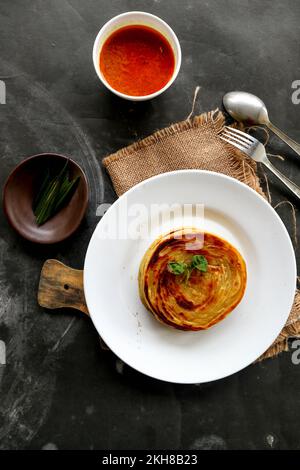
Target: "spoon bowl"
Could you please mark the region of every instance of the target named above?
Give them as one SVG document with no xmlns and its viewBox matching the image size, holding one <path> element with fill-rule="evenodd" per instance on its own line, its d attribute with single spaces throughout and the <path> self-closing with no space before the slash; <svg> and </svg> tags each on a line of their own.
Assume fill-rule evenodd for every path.
<svg viewBox="0 0 300 470">
<path fill-rule="evenodd" d="M 237 121 L 244 122 L 249 125 L 264 125 L 271 130 L 288 145 L 300 156 L 300 144 L 292 139 L 270 122 L 267 109 L 263 101 L 256 96 L 250 93 L 239 91 L 233 91 L 235 92 L 230 92 L 224 95 L 223 100 L 224 107 L 231 116 Z"/>
<path fill-rule="evenodd" d="M 223 102 L 224 106 L 228 112 L 234 119 L 238 121 L 242 121 L 252 125 L 263 124 L 267 125 L 269 121 L 268 113 L 265 105 L 261 99 L 252 94 L 246 92 L 238 91 L 226 93 L 223 98 Z"/>
</svg>

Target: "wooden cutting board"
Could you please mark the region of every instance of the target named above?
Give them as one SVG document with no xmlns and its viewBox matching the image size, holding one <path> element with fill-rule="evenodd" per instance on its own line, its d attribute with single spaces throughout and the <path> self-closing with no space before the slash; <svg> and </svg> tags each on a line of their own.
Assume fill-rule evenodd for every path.
<svg viewBox="0 0 300 470">
<path fill-rule="evenodd" d="M 49 259 L 44 264 L 41 272 L 38 291 L 38 302 L 40 306 L 48 309 L 71 308 L 78 310 L 89 316 L 89 314 L 85 299 L 83 285 L 83 270 L 79 270 L 68 267 L 59 261 L 54 259 Z M 101 348 L 106 351 L 110 350 L 104 341 L 99 336 Z"/>
<path fill-rule="evenodd" d="M 65 307 L 77 309 L 89 316 L 88 309 L 85 300 L 83 286 L 83 270 L 79 270 L 68 267 L 59 261 L 54 259 L 49 259 L 44 264 L 41 272 L 38 293 L 38 302 L 40 306 L 50 309 L 65 308 Z"/>
</svg>

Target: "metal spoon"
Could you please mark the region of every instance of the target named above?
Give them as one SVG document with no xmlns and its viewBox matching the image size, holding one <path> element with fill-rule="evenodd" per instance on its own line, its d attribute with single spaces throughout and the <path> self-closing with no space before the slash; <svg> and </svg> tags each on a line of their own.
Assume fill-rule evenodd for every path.
<svg viewBox="0 0 300 470">
<path fill-rule="evenodd" d="M 235 120 L 247 122 L 252 125 L 265 125 L 287 144 L 300 156 L 300 145 L 271 123 L 269 119 L 266 107 L 262 100 L 254 95 L 246 92 L 234 91 L 236 92 L 230 92 L 224 95 L 223 100 L 224 107 L 227 111 Z"/>
</svg>

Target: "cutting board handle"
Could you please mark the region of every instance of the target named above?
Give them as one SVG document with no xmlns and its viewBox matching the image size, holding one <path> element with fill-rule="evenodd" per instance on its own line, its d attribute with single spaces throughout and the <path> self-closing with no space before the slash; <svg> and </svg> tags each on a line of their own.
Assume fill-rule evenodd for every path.
<svg viewBox="0 0 300 470">
<path fill-rule="evenodd" d="M 38 291 L 38 302 L 40 306 L 50 309 L 65 308 L 63 307 L 74 308 L 88 315 L 89 314 L 84 295 L 83 284 L 83 271 L 81 270 L 73 269 L 54 259 L 49 259 L 44 264 L 41 273 Z"/>
</svg>

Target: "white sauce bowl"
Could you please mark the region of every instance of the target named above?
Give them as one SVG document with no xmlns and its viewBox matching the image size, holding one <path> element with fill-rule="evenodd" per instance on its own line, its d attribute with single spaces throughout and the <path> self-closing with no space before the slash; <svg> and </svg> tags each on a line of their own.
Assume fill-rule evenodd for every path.
<svg viewBox="0 0 300 470">
<path fill-rule="evenodd" d="M 108 21 L 100 30 L 95 40 L 93 50 L 93 62 L 97 74 L 102 83 L 113 93 L 122 98 L 133 101 L 142 101 L 149 100 L 156 97 L 169 88 L 176 78 L 179 72 L 181 64 L 181 48 L 177 37 L 169 25 L 164 21 L 158 17 L 149 13 L 136 11 L 121 14 Z M 121 28 L 130 25 L 142 25 L 150 27 L 161 33 L 167 40 L 172 48 L 174 54 L 175 64 L 174 70 L 172 76 L 166 85 L 159 90 L 149 95 L 137 96 L 128 95 L 120 92 L 110 86 L 100 69 L 99 59 L 102 47 L 106 40 L 112 33 Z"/>
</svg>

